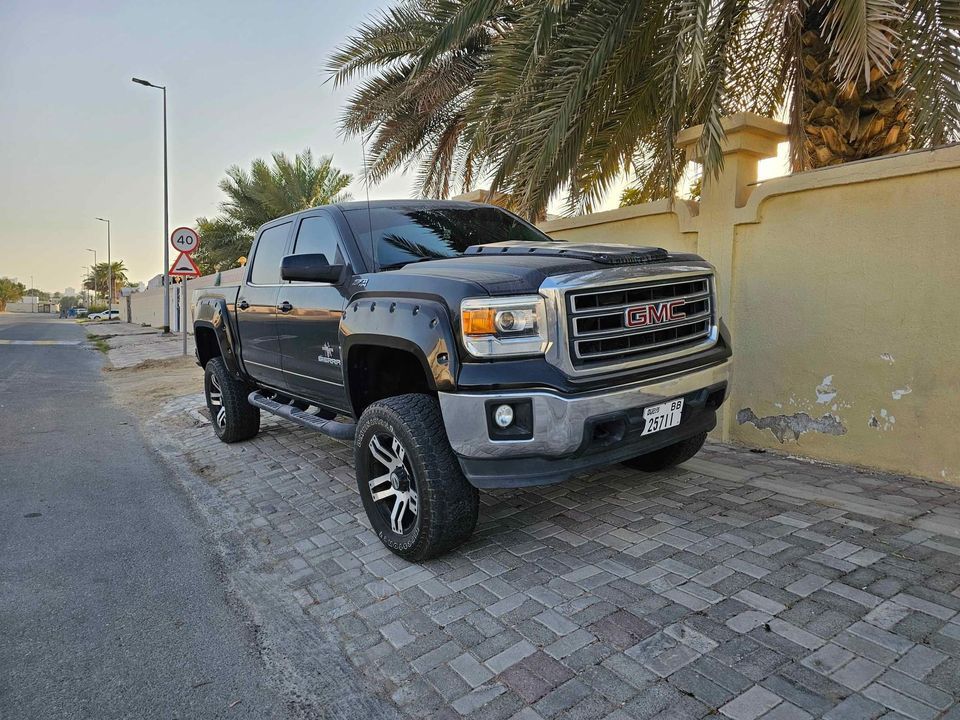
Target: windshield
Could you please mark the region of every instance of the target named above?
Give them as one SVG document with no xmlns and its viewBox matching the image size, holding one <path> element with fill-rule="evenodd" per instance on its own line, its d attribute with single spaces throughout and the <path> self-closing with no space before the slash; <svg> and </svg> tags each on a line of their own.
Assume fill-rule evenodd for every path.
<svg viewBox="0 0 960 720">
<path fill-rule="evenodd" d="M 381 270 L 414 262 L 462 256 L 469 246 L 511 241 L 552 242 L 551 238 L 507 212 L 491 207 L 439 207 L 399 208 L 375 207 L 353 209 L 343 212 L 364 253 L 369 252 L 371 247 L 371 229 L 376 242 L 376 257 Z"/>
</svg>

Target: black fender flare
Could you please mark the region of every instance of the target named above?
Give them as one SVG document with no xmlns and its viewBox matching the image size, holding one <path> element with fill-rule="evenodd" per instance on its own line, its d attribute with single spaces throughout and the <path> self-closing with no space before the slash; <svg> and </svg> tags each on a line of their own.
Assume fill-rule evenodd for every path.
<svg viewBox="0 0 960 720">
<path fill-rule="evenodd" d="M 457 346 L 449 313 L 445 305 L 436 301 L 417 298 L 368 296 L 351 300 L 345 308 L 340 326 L 340 338 L 342 365 L 345 387 L 350 388 L 349 367 L 350 352 L 353 347 L 367 345 L 393 348 L 410 352 L 419 360 L 431 390 L 439 392 L 455 390 L 459 365 Z"/>
<path fill-rule="evenodd" d="M 240 370 L 235 343 L 235 336 L 230 325 L 226 300 L 222 298 L 202 298 L 198 301 L 195 311 L 194 329 L 200 328 L 208 328 L 212 329 L 220 350 L 220 354 L 228 370 L 233 373 L 240 374 Z"/>
</svg>

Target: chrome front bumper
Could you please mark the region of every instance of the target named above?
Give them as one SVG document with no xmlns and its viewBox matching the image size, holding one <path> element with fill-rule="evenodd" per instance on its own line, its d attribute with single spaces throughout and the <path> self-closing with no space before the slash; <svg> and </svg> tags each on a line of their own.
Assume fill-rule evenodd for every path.
<svg viewBox="0 0 960 720">
<path fill-rule="evenodd" d="M 566 395 L 542 390 L 524 391 L 468 393 L 438 393 L 447 436 L 453 449 L 461 458 L 484 459 L 538 457 L 555 458 L 574 454 L 584 442 L 584 428 L 591 419 L 654 404 L 726 383 L 729 375 L 730 361 L 654 380 L 581 395 Z M 520 440 L 492 440 L 489 435 L 487 420 L 487 403 L 531 399 L 533 407 L 533 429 L 531 438 Z"/>
</svg>

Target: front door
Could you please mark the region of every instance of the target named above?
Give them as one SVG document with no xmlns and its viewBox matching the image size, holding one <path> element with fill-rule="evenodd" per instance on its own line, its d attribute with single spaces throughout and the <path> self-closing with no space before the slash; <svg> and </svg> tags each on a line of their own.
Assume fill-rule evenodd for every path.
<svg viewBox="0 0 960 720">
<path fill-rule="evenodd" d="M 241 358 L 248 374 L 259 382 L 276 388 L 283 382 L 277 322 L 277 300 L 280 289 L 280 264 L 287 251 L 293 222 L 287 221 L 261 230 L 254 248 L 251 262 L 238 295 L 236 313 L 241 344 Z"/>
<path fill-rule="evenodd" d="M 339 338 L 339 326 L 345 304 L 345 299 L 337 283 L 293 282 L 282 283 L 278 299 L 278 328 L 285 389 L 292 394 L 345 411 L 349 410 L 344 387 Z M 292 254 L 323 254 L 331 265 L 346 265 L 350 262 L 345 255 L 336 223 L 330 215 L 323 211 L 315 211 L 300 218 Z"/>
</svg>

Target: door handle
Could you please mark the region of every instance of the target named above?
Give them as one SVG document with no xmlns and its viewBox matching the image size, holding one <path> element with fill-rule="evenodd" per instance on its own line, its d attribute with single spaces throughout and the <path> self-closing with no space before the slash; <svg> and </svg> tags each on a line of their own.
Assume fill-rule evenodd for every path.
<svg viewBox="0 0 960 720">
<path fill-rule="evenodd" d="M 245 310 L 249 308 L 250 307 L 249 303 L 245 299 L 241 299 L 238 304 L 239 309 L 241 310 Z"/>
<path fill-rule="evenodd" d="M 286 300 L 276 307 L 280 312 L 285 313 L 290 312 L 293 308 L 292 304 Z"/>
</svg>

